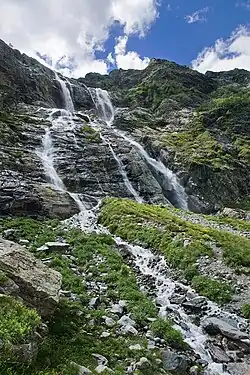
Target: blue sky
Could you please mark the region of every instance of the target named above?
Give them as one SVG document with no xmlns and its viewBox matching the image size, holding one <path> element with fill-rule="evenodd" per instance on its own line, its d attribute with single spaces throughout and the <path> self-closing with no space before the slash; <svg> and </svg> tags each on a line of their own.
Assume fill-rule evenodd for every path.
<svg viewBox="0 0 250 375">
<path fill-rule="evenodd" d="M 229 70 L 237 67 L 250 70 L 250 0 L 160 0 L 116 0 L 27 0 L 23 3 L 19 0 L 1 0 L 0 7 L 0 14 L 3 15 L 0 25 L 0 36 L 7 42 L 24 52 L 32 56 L 43 55 L 50 59 L 52 67 L 60 70 L 66 74 L 78 76 L 83 75 L 90 71 L 105 73 L 114 68 L 131 68 L 142 69 L 146 67 L 152 57 L 167 59 L 182 64 L 188 65 L 202 72 L 209 70 Z"/>
</svg>

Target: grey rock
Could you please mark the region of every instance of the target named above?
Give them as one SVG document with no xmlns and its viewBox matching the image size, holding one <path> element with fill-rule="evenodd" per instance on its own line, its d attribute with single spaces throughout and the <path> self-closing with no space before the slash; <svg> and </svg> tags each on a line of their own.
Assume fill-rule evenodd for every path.
<svg viewBox="0 0 250 375">
<path fill-rule="evenodd" d="M 136 344 L 134 345 L 130 345 L 129 348 L 131 350 L 136 350 L 134 351 L 142 350 L 143 349 L 141 345 L 140 344 Z"/>
<path fill-rule="evenodd" d="M 119 304 L 113 304 L 111 307 L 110 312 L 111 312 L 115 314 L 122 314 L 123 312 L 123 307 Z"/>
<path fill-rule="evenodd" d="M 108 363 L 108 362 L 107 358 L 99 354 L 94 354 L 96 353 L 92 354 L 93 357 L 97 359 L 99 365 L 107 365 Z"/>
<path fill-rule="evenodd" d="M 205 297 L 196 297 L 192 299 L 184 302 L 182 304 L 183 307 L 190 310 L 198 312 L 202 310 L 207 304 L 207 301 Z"/>
<path fill-rule="evenodd" d="M 217 346 L 211 343 L 208 344 L 208 349 L 211 356 L 214 361 L 218 363 L 228 363 L 232 361 L 232 359 L 226 354 L 224 350 Z"/>
<path fill-rule="evenodd" d="M 220 319 L 216 318 L 207 318 L 209 319 L 205 319 L 202 325 L 202 326 L 207 333 L 212 334 L 220 334 L 232 340 L 236 340 L 243 341 L 250 344 L 249 337 L 246 333 L 239 330 L 234 327 L 226 322 Z"/>
<path fill-rule="evenodd" d="M 43 265 L 43 263 L 35 258 L 32 254 L 25 250 L 19 245 L 9 241 L 0 238 L 0 268 L 5 272 L 7 276 L 11 278 L 18 286 L 20 290 L 20 296 L 29 304 L 36 308 L 43 317 L 49 317 L 54 311 L 59 301 L 59 293 L 62 279 L 61 274 Z"/>
<path fill-rule="evenodd" d="M 48 248 L 48 251 L 63 252 L 69 250 L 70 245 L 68 243 L 60 242 L 48 242 L 44 245 Z"/>
<path fill-rule="evenodd" d="M 112 369 L 111 369 L 108 367 L 104 365 L 98 365 L 95 369 L 96 373 L 100 374 L 104 372 L 108 372 L 112 373 L 113 372 Z"/>
<path fill-rule="evenodd" d="M 138 332 L 136 328 L 128 324 L 123 326 L 120 329 L 121 334 L 127 335 L 126 334 L 138 335 Z"/>
<path fill-rule="evenodd" d="M 143 358 L 140 358 L 139 362 L 136 363 L 136 367 L 141 370 L 144 371 L 142 370 L 146 370 L 150 368 L 151 366 L 151 362 L 145 357 L 141 357 Z"/>
<path fill-rule="evenodd" d="M 172 371 L 174 373 L 185 373 L 190 365 L 190 361 L 188 357 L 184 355 L 173 352 L 169 350 L 166 350 L 162 352 L 162 356 L 163 366 L 164 370 L 168 371 Z"/>
<path fill-rule="evenodd" d="M 109 327 L 113 327 L 115 324 L 115 320 L 109 317 L 105 317 L 105 325 L 107 325 Z"/>
<path fill-rule="evenodd" d="M 14 296 L 18 296 L 20 291 L 19 287 L 13 280 L 9 279 L 4 284 L 0 285 L 0 294 L 10 295 Z"/>
<path fill-rule="evenodd" d="M 127 325 L 136 326 L 136 322 L 129 317 L 130 316 L 125 315 L 121 317 L 118 321 L 118 325 L 122 326 Z"/>
<path fill-rule="evenodd" d="M 77 375 L 85 375 L 92 374 L 92 371 L 85 367 L 77 364 L 78 363 L 72 362 L 71 363 L 72 367 L 76 369 L 78 371 Z"/>
</svg>

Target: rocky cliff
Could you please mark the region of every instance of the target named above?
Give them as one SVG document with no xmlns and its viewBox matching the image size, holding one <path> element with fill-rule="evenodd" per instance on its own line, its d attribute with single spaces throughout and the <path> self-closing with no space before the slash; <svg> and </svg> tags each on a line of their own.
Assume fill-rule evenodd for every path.
<svg viewBox="0 0 250 375">
<path fill-rule="evenodd" d="M 250 109 L 249 72 L 238 70 L 204 75 L 171 62 L 153 59 L 145 71 L 116 70 L 105 76 L 91 73 L 84 78 L 67 79 L 0 41 L 0 375 L 77 375 L 90 374 L 139 375 L 243 375 L 250 370 L 250 306 L 249 302 L 250 276 L 250 198 L 250 136 L 249 129 Z"/>
<path fill-rule="evenodd" d="M 142 157 L 134 145 L 121 136 L 121 132 L 140 143 L 151 157 L 160 161 L 177 175 L 188 196 L 189 209 L 200 212 L 213 212 L 224 206 L 240 205 L 249 198 L 249 167 L 250 158 L 249 123 L 250 108 L 249 101 L 249 73 L 241 70 L 224 73 L 208 73 L 203 75 L 188 68 L 162 60 L 153 60 L 144 71 L 113 71 L 107 76 L 90 73 L 83 79 L 62 80 L 69 90 L 78 115 L 65 120 L 68 124 L 51 130 L 56 153 L 55 166 L 69 191 L 81 193 L 83 200 L 92 205 L 100 198 L 107 196 L 132 197 L 126 187 L 113 152 L 119 157 L 133 187 L 145 201 L 164 203 L 170 200 L 176 205 L 171 182 L 161 181 L 166 178 Z M 48 120 L 50 108 L 67 108 L 61 85 L 54 72 L 1 42 L 0 85 L 1 173 L 1 213 L 68 217 L 77 210 L 71 197 L 48 187 L 41 161 L 37 155 L 46 127 L 51 126 Z M 109 91 L 115 109 L 114 128 L 108 128 L 100 118 L 103 109 L 98 102 L 96 87 Z M 94 130 L 89 124 L 87 114 L 97 125 Z M 51 202 L 56 200 L 57 204 L 51 209 Z M 60 111 L 53 116 L 60 117 Z"/>
</svg>

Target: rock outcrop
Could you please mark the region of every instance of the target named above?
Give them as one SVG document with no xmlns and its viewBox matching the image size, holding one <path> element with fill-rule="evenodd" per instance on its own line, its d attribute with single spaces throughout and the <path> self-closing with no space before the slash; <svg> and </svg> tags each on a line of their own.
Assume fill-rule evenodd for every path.
<svg viewBox="0 0 250 375">
<path fill-rule="evenodd" d="M 59 293 L 61 285 L 61 275 L 57 272 L 48 268 L 40 261 L 36 259 L 33 255 L 16 243 L 5 240 L 0 237 L 0 269 L 18 286 L 19 290 L 18 294 L 29 306 L 36 308 L 40 315 L 45 318 L 49 318 L 54 312 L 59 300 Z"/>
</svg>

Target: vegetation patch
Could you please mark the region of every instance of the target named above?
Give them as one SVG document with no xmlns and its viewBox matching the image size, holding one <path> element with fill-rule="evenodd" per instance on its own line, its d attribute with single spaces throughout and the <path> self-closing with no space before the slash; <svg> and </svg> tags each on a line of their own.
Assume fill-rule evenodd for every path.
<svg viewBox="0 0 250 375">
<path fill-rule="evenodd" d="M 21 343 L 26 338 L 33 332 L 35 328 L 40 322 L 40 318 L 35 310 L 30 309 L 26 307 L 21 303 L 14 299 L 13 297 L 4 295 L 0 295 L 0 337 L 4 344 L 12 343 L 13 344 Z"/>
<path fill-rule="evenodd" d="M 198 275 L 196 267 L 196 262 L 198 258 L 205 255 L 210 257 L 214 256 L 211 244 L 215 244 L 221 248 L 226 263 L 233 267 L 250 267 L 250 239 L 224 231 L 189 222 L 177 216 L 173 210 L 145 204 L 140 204 L 124 199 L 106 199 L 102 208 L 99 219 L 102 224 L 106 226 L 114 233 L 131 242 L 153 248 L 162 252 L 171 266 L 183 271 L 189 281 Z M 220 294 L 216 294 L 213 299 L 220 303 L 222 299 Z M 226 286 L 223 283 L 222 290 Z M 203 292 L 207 294 L 205 287 Z"/>
<path fill-rule="evenodd" d="M 211 300 L 219 303 L 222 304 L 230 302 L 232 298 L 233 290 L 228 284 L 222 281 L 212 280 L 206 277 L 202 276 L 195 276 L 192 280 L 192 285 L 197 292 L 203 296 L 204 296 Z"/>
</svg>

